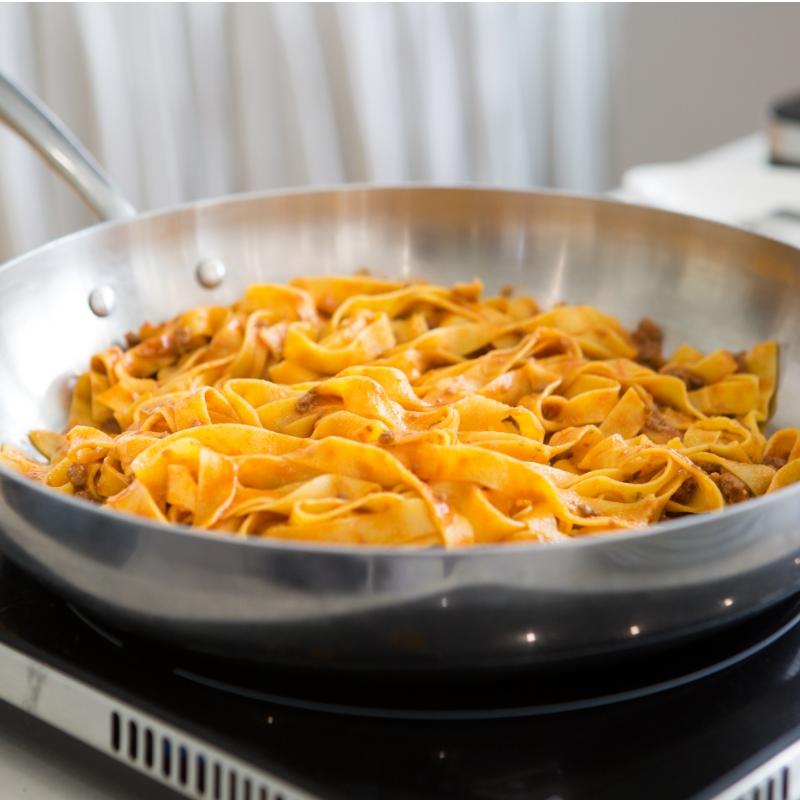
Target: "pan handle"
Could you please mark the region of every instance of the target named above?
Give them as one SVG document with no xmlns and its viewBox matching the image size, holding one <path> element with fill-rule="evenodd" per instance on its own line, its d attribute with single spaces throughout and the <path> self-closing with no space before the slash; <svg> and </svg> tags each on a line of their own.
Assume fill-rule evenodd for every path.
<svg viewBox="0 0 800 800">
<path fill-rule="evenodd" d="M 27 140 L 76 191 L 91 209 L 104 221 L 130 217 L 136 214 L 134 207 L 129 203 L 92 157 L 62 122 L 38 99 L 0 73 L 0 120 Z"/>
</svg>

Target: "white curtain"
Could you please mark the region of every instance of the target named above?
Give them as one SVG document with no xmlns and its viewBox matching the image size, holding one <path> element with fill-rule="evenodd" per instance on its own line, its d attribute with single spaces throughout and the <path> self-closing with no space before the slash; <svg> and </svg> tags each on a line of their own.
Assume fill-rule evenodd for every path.
<svg viewBox="0 0 800 800">
<path fill-rule="evenodd" d="M 0 4 L 0 70 L 43 98 L 96 156 L 139 209 L 162 207 L 196 198 L 254 189 L 347 181 L 477 183 L 511 186 L 551 186 L 590 191 L 607 187 L 609 154 L 609 34 L 615 11 L 605 4 L 104 4 L 19 4 Z M 91 216 L 15 135 L 0 129 L 0 260 L 92 222 Z"/>
</svg>

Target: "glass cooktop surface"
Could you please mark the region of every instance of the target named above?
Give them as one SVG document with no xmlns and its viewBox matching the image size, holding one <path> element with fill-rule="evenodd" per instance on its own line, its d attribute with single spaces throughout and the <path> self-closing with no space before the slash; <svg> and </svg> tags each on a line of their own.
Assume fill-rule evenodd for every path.
<svg viewBox="0 0 800 800">
<path fill-rule="evenodd" d="M 631 659 L 602 662 L 590 667 L 465 680 L 440 676 L 434 683 L 363 675 L 331 679 L 317 673 L 277 673 L 267 669 L 216 662 L 117 635 L 59 598 L 8 561 L 0 559 L 0 641 L 168 722 L 322 798 L 480 798 L 488 800 L 602 800 L 606 798 L 708 798 L 800 735 L 800 597 L 726 631 Z M 779 786 L 773 800 L 789 795 L 789 786 Z"/>
</svg>

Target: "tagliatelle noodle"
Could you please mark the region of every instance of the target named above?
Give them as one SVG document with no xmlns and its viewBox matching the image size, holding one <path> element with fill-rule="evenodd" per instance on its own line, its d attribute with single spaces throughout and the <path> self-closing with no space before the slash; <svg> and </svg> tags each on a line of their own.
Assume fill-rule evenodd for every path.
<svg viewBox="0 0 800 800">
<path fill-rule="evenodd" d="M 782 429 L 766 440 L 763 432 L 776 386 L 777 346 L 767 341 L 740 355 L 721 350 L 706 355 L 684 344 L 666 361 L 646 355 L 641 336 L 659 337 L 652 322 L 633 332 L 593 307 L 564 305 L 542 312 L 531 298 L 506 295 L 483 300 L 480 282 L 448 287 L 378 280 L 367 276 L 300 277 L 287 285 L 253 285 L 232 307 L 200 306 L 160 325 L 144 324 L 127 349 L 115 345 L 94 356 L 74 388 L 67 433 L 32 431 L 31 439 L 47 464 L 7 446 L 0 449 L 1 461 L 54 489 L 153 520 L 194 526 L 225 534 L 340 544 L 419 547 L 553 541 L 647 525 L 674 516 L 712 511 L 800 480 L 800 429 Z"/>
</svg>

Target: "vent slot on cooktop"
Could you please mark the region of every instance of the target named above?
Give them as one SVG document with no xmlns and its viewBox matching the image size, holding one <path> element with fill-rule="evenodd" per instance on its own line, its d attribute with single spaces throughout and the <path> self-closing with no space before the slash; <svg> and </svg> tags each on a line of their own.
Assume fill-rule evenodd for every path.
<svg viewBox="0 0 800 800">
<path fill-rule="evenodd" d="M 788 767 L 782 767 L 782 768 L 763 780 L 757 785 L 741 796 L 740 800 L 791 800 L 790 793 L 790 773 Z"/>
<path fill-rule="evenodd" d="M 190 798 L 197 800 L 301 800 L 300 796 L 267 782 L 259 775 L 234 762 L 222 753 L 183 738 L 152 720 L 145 721 L 138 716 L 122 709 L 114 709 L 109 716 L 109 751 L 118 759 Z"/>
<path fill-rule="evenodd" d="M 790 784 L 791 774 L 789 766 L 781 766 L 776 768 L 764 777 L 754 776 L 757 782 L 748 786 L 745 791 L 740 791 L 735 795 L 735 800 L 796 800 L 797 795 L 792 796 Z M 723 800 L 728 796 L 724 793 L 719 797 Z M 745 783 L 751 783 L 746 778 Z"/>
</svg>

